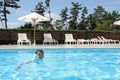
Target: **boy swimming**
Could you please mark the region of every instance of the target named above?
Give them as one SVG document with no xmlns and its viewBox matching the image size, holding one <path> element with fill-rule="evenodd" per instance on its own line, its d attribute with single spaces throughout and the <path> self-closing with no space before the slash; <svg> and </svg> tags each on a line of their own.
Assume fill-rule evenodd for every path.
<svg viewBox="0 0 120 80">
<path fill-rule="evenodd" d="M 44 58 L 44 54 L 43 50 L 37 50 L 35 53 L 35 55 L 33 59 L 29 61 L 25 62 L 22 62 L 15 70 L 19 69 L 19 67 L 20 69 L 22 65 L 27 64 L 32 62 L 39 63 L 41 59 L 42 60 Z"/>
</svg>

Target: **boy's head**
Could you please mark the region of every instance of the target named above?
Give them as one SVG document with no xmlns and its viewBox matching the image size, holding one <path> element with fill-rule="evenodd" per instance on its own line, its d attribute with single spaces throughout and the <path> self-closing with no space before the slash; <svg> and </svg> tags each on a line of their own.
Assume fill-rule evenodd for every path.
<svg viewBox="0 0 120 80">
<path fill-rule="evenodd" d="M 39 59 L 42 59 L 44 57 L 44 53 L 43 50 L 38 50 L 34 53 L 37 54 Z"/>
</svg>

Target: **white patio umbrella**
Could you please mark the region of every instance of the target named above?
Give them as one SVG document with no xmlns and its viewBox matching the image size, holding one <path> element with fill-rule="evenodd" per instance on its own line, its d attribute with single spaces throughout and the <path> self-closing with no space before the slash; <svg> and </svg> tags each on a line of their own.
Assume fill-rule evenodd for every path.
<svg viewBox="0 0 120 80">
<path fill-rule="evenodd" d="M 120 25 L 120 19 L 119 21 L 116 21 L 112 24 L 116 25 Z"/>
<path fill-rule="evenodd" d="M 18 18 L 18 20 L 28 22 L 33 22 L 34 24 L 34 41 L 33 45 L 36 45 L 35 34 L 35 26 L 36 22 L 40 22 L 49 21 L 49 19 L 35 12 L 33 12 L 29 14 L 22 17 Z"/>
</svg>

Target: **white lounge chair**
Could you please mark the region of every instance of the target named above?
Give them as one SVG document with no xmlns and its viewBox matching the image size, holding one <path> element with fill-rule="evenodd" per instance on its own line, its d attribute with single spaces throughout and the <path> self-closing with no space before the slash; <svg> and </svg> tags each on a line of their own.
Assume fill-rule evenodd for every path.
<svg viewBox="0 0 120 80">
<path fill-rule="evenodd" d="M 18 33 L 18 37 L 17 44 L 21 45 L 20 44 L 22 45 L 23 44 L 25 43 L 26 44 L 31 44 L 31 41 L 27 38 L 27 34 L 25 33 Z"/>
<path fill-rule="evenodd" d="M 52 37 L 51 33 L 45 33 L 43 34 L 44 36 L 43 44 L 58 44 L 58 41 L 52 38 Z"/>
<path fill-rule="evenodd" d="M 76 44 L 77 44 L 77 41 L 74 39 L 72 34 L 65 34 L 65 44 L 70 44 L 68 43 L 73 44 L 71 43 Z"/>
<path fill-rule="evenodd" d="M 96 38 L 95 37 L 90 39 L 92 44 L 102 44 L 106 41 L 102 40 L 99 36 Z"/>
<path fill-rule="evenodd" d="M 109 43 L 115 44 L 120 42 L 119 40 L 108 39 L 102 36 L 101 37 L 103 40 L 108 42 Z"/>
<path fill-rule="evenodd" d="M 92 44 L 93 43 L 91 39 L 77 39 L 77 44 Z"/>
<path fill-rule="evenodd" d="M 99 36 L 97 37 L 98 39 L 98 43 L 104 44 L 108 44 L 110 42 L 108 41 L 103 39 Z"/>
<path fill-rule="evenodd" d="M 85 40 L 86 39 L 77 39 L 77 44 L 84 44 Z"/>
</svg>

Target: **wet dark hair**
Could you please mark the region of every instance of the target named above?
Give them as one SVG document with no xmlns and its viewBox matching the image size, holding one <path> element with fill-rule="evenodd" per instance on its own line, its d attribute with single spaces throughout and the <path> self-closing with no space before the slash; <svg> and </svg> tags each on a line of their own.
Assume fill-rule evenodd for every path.
<svg viewBox="0 0 120 80">
<path fill-rule="evenodd" d="M 44 51 L 40 49 L 36 51 L 35 54 L 37 54 L 37 52 L 40 52 L 44 54 Z"/>
<path fill-rule="evenodd" d="M 38 50 L 34 53 L 37 54 L 37 52 L 40 52 L 39 56 L 38 54 L 39 59 L 43 59 L 44 55 L 44 54 L 43 50 Z"/>
</svg>

